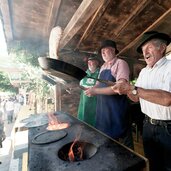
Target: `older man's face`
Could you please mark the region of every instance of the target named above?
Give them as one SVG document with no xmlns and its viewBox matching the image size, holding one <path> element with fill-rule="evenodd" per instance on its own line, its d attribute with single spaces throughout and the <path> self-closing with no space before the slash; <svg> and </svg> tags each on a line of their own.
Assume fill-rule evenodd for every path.
<svg viewBox="0 0 171 171">
<path fill-rule="evenodd" d="M 115 52 L 115 48 L 110 47 L 106 47 L 101 49 L 101 54 L 104 61 L 107 62 L 111 60 L 116 56 Z"/>
<path fill-rule="evenodd" d="M 154 40 L 150 40 L 152 41 L 149 41 L 142 46 L 142 50 L 144 58 L 146 62 L 149 67 L 153 67 L 155 63 L 163 57 L 163 55 L 164 47 L 161 45 L 157 45 L 155 41 Z"/>
</svg>

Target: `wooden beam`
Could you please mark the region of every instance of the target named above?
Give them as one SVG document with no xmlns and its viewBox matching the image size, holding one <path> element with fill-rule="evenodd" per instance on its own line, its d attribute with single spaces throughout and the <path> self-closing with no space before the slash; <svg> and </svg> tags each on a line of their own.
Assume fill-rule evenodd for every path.
<svg viewBox="0 0 171 171">
<path fill-rule="evenodd" d="M 28 152 L 24 152 L 26 153 L 23 153 L 22 158 L 22 171 L 28 171 Z"/>
<path fill-rule="evenodd" d="M 81 4 L 75 13 L 66 27 L 63 33 L 63 36 L 60 43 L 60 48 L 63 48 L 75 35 L 86 22 L 93 14 L 98 9 L 100 5 L 107 2 L 107 0 L 83 0 Z"/>
<path fill-rule="evenodd" d="M 133 40 L 135 41 L 133 41 L 120 51 L 118 55 L 122 53 L 123 53 L 130 48 L 135 45 L 142 35 L 146 32 L 153 29 L 158 25 L 159 25 L 162 20 L 166 18 L 170 15 L 171 15 L 171 8 L 168 10 L 160 17 L 151 25 L 146 29 L 145 28 L 144 32 L 142 32 L 139 36 L 135 37 L 137 38 Z"/>
<path fill-rule="evenodd" d="M 55 97 L 55 111 L 61 111 L 62 98 L 61 95 L 61 84 L 59 83 L 58 82 L 55 86 L 55 93 L 54 91 L 55 95 L 54 94 Z"/>
<path fill-rule="evenodd" d="M 12 27 L 13 29 L 12 22 L 11 14 L 10 11 L 11 13 L 10 9 L 9 2 L 8 0 L 3 1 L 5 0 L 0 0 L 0 8 L 2 15 L 2 20 L 3 24 L 2 22 L 4 29 L 5 37 L 7 42 L 11 41 L 12 39 L 13 41 L 13 31 Z"/>
<path fill-rule="evenodd" d="M 79 46 L 81 43 L 88 35 L 93 29 L 93 28 L 95 25 L 99 20 L 102 15 L 106 9 L 108 5 L 110 2 L 110 0 L 108 0 L 105 4 L 101 4 L 95 13 L 87 27 L 78 44 L 77 45 L 75 50 L 79 48 Z"/>
<path fill-rule="evenodd" d="M 49 11 L 49 15 L 47 27 L 45 33 L 46 36 L 46 33 L 51 33 L 49 32 L 53 29 L 52 28 L 56 26 L 55 24 L 56 24 L 57 17 L 59 12 L 59 8 L 61 3 L 61 0 L 52 0 L 51 9 Z"/>
<path fill-rule="evenodd" d="M 130 15 L 124 22 L 121 26 L 120 24 L 120 28 L 119 26 L 117 30 L 116 28 L 115 34 L 117 38 L 118 37 L 122 31 L 122 30 L 126 28 L 133 19 L 142 11 L 147 4 L 150 4 L 148 3 L 152 0 L 142 0 L 142 1 Z"/>
</svg>

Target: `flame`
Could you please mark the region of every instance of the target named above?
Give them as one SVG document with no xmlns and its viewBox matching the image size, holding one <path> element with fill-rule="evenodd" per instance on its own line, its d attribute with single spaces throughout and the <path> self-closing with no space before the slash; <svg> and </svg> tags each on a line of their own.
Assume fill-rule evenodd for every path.
<svg viewBox="0 0 171 171">
<path fill-rule="evenodd" d="M 80 132 L 70 147 L 68 155 L 69 161 L 73 161 L 72 162 L 77 160 L 78 161 L 83 160 L 83 144 L 78 141 L 79 140 L 81 135 L 81 130 Z"/>
<path fill-rule="evenodd" d="M 69 160 L 70 161 L 75 162 L 73 161 L 78 161 L 83 160 L 83 145 L 77 141 L 74 141 L 71 146 L 68 154 Z"/>
<path fill-rule="evenodd" d="M 73 150 L 73 146 L 75 145 L 76 141 L 74 141 L 71 146 L 68 154 L 69 160 L 70 161 L 74 161 L 75 159 L 74 153 Z"/>
<path fill-rule="evenodd" d="M 58 130 L 63 129 L 69 127 L 69 124 L 67 123 L 60 123 L 60 122 L 54 114 L 50 113 L 48 115 L 49 120 L 49 124 L 48 125 L 47 130 Z"/>
</svg>

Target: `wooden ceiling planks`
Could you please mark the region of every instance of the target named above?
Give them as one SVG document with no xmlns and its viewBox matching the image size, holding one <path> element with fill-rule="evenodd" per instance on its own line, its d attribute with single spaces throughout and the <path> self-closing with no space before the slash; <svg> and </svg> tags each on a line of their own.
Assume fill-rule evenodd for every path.
<svg viewBox="0 0 171 171">
<path fill-rule="evenodd" d="M 90 26 L 89 30 L 87 30 L 87 27 L 83 27 L 77 34 L 78 36 L 82 30 L 86 29 L 88 34 L 84 37 L 84 41 L 82 41 L 80 46 L 79 47 L 80 49 L 96 51 L 99 46 L 99 42 L 104 39 L 110 38 L 115 40 L 116 36 L 115 30 L 120 27 L 121 24 L 125 22 L 127 15 L 133 13 L 129 10 L 131 5 L 132 9 L 136 8 L 135 4 L 133 8 L 133 3 L 126 1 L 114 1 L 110 1 L 110 4 L 104 9 L 98 12 L 97 16 L 99 16 L 95 18 Z M 124 13 L 122 10 L 123 5 L 124 6 L 128 6 Z M 91 22 L 91 21 L 87 23 L 85 24 L 90 24 Z M 138 0 L 137 3 L 139 3 Z M 124 2 L 125 2 L 127 3 L 125 4 Z M 82 33 L 85 34 L 85 32 Z M 117 10 L 114 9 L 116 8 Z M 128 5 L 129 3 L 129 7 Z"/>
<path fill-rule="evenodd" d="M 104 4 L 104 0 L 97 0 L 99 1 L 93 0 L 83 0 L 83 1 L 68 24 L 64 30 L 63 36 L 61 40 L 60 47 L 61 48 L 63 48 L 74 36 L 80 29 L 84 24 L 92 15 L 98 8 L 103 2 Z"/>
<path fill-rule="evenodd" d="M 49 12 L 48 12 L 51 6 L 49 5 L 51 5 L 50 1 L 40 0 L 33 1 L 35 0 L 33 0 L 27 1 L 26 1 L 19 0 L 11 2 L 11 9 L 12 13 L 13 27 L 14 35 L 16 40 L 20 40 L 22 38 L 23 40 L 32 39 L 34 42 L 36 39 L 39 40 L 43 39 L 48 36 L 45 35 L 47 26 L 47 22 L 49 18 Z"/>
<path fill-rule="evenodd" d="M 131 42 L 120 51 L 120 54 L 127 55 L 128 53 L 131 57 L 135 57 L 134 58 L 138 56 L 138 54 L 136 52 L 137 43 L 140 38 L 143 34 L 143 33 L 147 31 L 154 30 L 166 33 L 170 35 L 171 35 L 171 29 L 167 29 L 170 28 L 171 14 L 171 8 L 167 11 L 154 22 L 148 27 L 139 35 Z M 131 53 L 130 51 L 131 48 Z M 128 52 L 129 50 L 129 54 Z"/>
<path fill-rule="evenodd" d="M 121 34 L 122 30 L 126 30 L 125 29 L 131 22 L 132 21 L 136 18 L 137 14 L 139 14 L 150 1 L 148 0 L 140 0 L 142 1 L 136 3 L 139 5 L 135 5 L 135 1 L 134 4 L 131 4 L 132 7 L 131 12 L 126 19 L 124 19 L 123 23 L 119 24 L 121 25 L 117 27 L 119 28 L 116 28 L 115 32 L 114 30 L 116 37 L 117 37 Z"/>
<path fill-rule="evenodd" d="M 90 21 L 87 25 L 85 30 L 80 39 L 75 49 L 75 50 L 78 49 L 79 49 L 79 47 L 83 40 L 87 38 L 86 37 L 90 34 L 89 33 L 93 31 L 93 27 L 95 26 L 97 22 L 100 18 L 103 13 L 108 5 L 110 1 L 109 1 L 105 3 L 100 5 L 95 13 L 92 17 Z"/>
<path fill-rule="evenodd" d="M 105 39 L 111 39 L 116 40 L 119 51 L 119 55 L 128 57 L 129 58 L 139 58 L 138 54 L 135 51 L 137 44 L 137 42 L 142 34 L 146 31 L 153 29 L 167 33 L 171 35 L 171 23 L 170 25 L 171 17 L 171 0 L 121 0 L 49 0 L 7 0 L 9 1 L 0 0 L 1 10 L 5 33 L 7 42 L 14 40 L 41 40 L 44 42 L 48 43 L 49 35 L 53 26 L 61 26 L 64 32 L 61 43 L 60 44 L 62 49 L 85 51 L 95 53 L 98 49 L 101 41 Z"/>
<path fill-rule="evenodd" d="M 48 20 L 47 29 L 46 30 L 46 34 L 50 33 L 52 29 L 52 28 L 56 26 L 55 23 L 56 25 L 56 19 L 58 15 L 61 2 L 61 0 L 52 0 L 51 7 L 49 11 Z"/>
<path fill-rule="evenodd" d="M 138 0 L 136 5 L 131 4 L 132 1 L 126 1 L 130 5 L 129 7 L 128 4 L 125 4 L 129 10 L 131 5 L 132 8 L 132 12 L 129 12 L 126 8 L 123 12 L 122 10 L 123 4 L 118 3 L 113 1 L 110 5 L 110 8 L 107 9 L 101 17 L 90 33 L 87 38 L 82 41 L 82 46 L 80 46 L 80 49 L 85 50 L 97 51 L 97 50 L 99 46 L 98 42 L 105 39 L 112 39 L 116 41 L 118 45 L 118 49 L 120 50 L 120 54 L 135 57 L 138 55 L 134 50 L 136 49 L 134 47 L 133 50 L 134 53 L 130 53 L 130 49 L 128 52 L 128 48 L 132 48 L 135 44 L 138 39 L 136 41 L 136 37 L 138 36 L 146 30 L 146 28 L 150 27 L 153 23 L 155 21 L 162 15 L 164 14 L 169 7 L 169 4 L 167 4 L 167 9 L 162 7 L 159 8 L 159 7 L 158 3 L 154 3 L 153 1 L 142 1 L 139 4 Z M 117 11 L 113 12 L 115 6 L 118 8 Z M 131 44 L 131 46 L 128 45 Z M 167 30 L 166 33 L 168 32 Z"/>
<path fill-rule="evenodd" d="M 84 41 L 82 41 L 82 45 L 79 47 L 82 49 L 87 50 L 85 49 L 97 50 L 97 44 L 99 47 L 99 43 L 101 40 L 108 39 L 113 39 L 117 41 L 116 37 L 117 38 L 123 29 L 124 32 L 124 27 L 126 27 L 130 21 L 129 21 L 133 16 L 135 9 L 140 9 L 145 6 L 143 5 L 148 2 L 142 0 L 141 5 L 143 7 L 137 7 L 137 5 L 138 3 L 139 5 L 139 1 L 137 1 L 137 3 L 130 1 L 125 0 L 127 1 L 125 1 L 110 1 L 110 3 L 106 9 L 103 13 L 103 15 L 100 15 L 100 19 L 97 20 L 97 16 L 93 23 L 91 27 L 90 26 L 91 31 L 87 30 L 88 33 L 85 38 L 84 36 Z M 123 11 L 123 6 L 127 6 L 126 7 Z M 78 34 L 83 30 L 81 29 L 79 33 Z M 133 9 L 130 11 L 131 7 Z M 91 41 L 91 45 L 90 43 Z"/>
<path fill-rule="evenodd" d="M 67 25 L 78 8 L 83 0 L 62 0 L 61 3 L 61 4 L 58 15 L 56 19 L 56 25 L 61 27 L 64 30 Z"/>
</svg>

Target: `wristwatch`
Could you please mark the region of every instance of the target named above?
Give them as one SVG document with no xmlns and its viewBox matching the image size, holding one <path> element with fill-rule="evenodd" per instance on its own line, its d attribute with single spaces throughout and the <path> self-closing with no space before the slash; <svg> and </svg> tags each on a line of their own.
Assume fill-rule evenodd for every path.
<svg viewBox="0 0 171 171">
<path fill-rule="evenodd" d="M 132 89 L 132 94 L 135 95 L 137 95 L 138 94 L 137 89 L 139 87 L 134 86 L 133 91 Z"/>
</svg>

